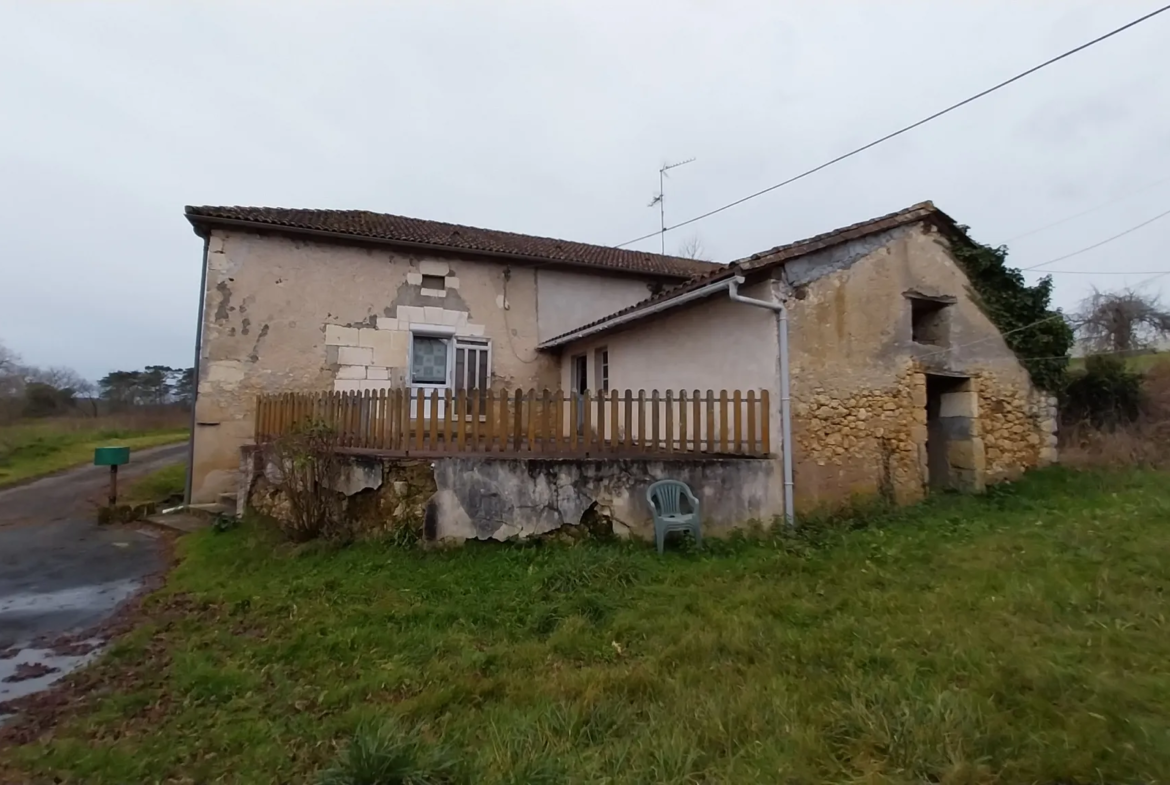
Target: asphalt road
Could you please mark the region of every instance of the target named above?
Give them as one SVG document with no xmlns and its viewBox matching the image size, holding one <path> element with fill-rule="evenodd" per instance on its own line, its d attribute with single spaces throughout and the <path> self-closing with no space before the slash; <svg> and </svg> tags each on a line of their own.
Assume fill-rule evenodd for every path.
<svg viewBox="0 0 1170 785">
<path fill-rule="evenodd" d="M 84 467 L 48 477 L 29 484 L 0 492 L 0 653 L 0 683 L 0 703 L 42 688 L 82 661 L 76 657 L 55 657 L 50 650 L 53 639 L 87 630 L 98 626 L 143 585 L 145 578 L 163 568 L 164 552 L 161 533 L 149 528 L 96 525 L 96 511 L 108 489 L 108 468 Z M 134 452 L 130 464 L 120 469 L 119 478 L 129 480 L 185 458 L 187 446 L 181 443 Z M 57 673 L 41 679 L 5 681 L 19 664 L 41 662 L 59 669 Z"/>
</svg>

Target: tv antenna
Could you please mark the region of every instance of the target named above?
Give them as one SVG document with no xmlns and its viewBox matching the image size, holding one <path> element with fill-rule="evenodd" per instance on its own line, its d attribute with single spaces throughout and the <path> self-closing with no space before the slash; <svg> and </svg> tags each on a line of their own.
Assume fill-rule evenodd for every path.
<svg viewBox="0 0 1170 785">
<path fill-rule="evenodd" d="M 660 236 L 661 254 L 665 256 L 665 235 L 666 227 L 664 209 L 664 182 L 667 177 L 667 171 L 684 165 L 697 160 L 693 157 L 686 160 L 670 164 L 665 164 L 659 169 L 660 179 L 660 189 L 648 206 L 652 207 L 656 205 L 659 206 L 660 216 Z"/>
</svg>

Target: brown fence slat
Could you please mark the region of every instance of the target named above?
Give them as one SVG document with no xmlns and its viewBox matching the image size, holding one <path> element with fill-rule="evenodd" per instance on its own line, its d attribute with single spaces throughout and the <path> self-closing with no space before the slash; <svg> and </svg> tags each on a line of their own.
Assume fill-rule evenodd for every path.
<svg viewBox="0 0 1170 785">
<path fill-rule="evenodd" d="M 495 398 L 493 392 L 489 389 L 482 392 L 485 412 L 484 435 L 484 450 L 491 453 L 494 449 L 494 445 L 496 426 L 496 415 Z"/>
<path fill-rule="evenodd" d="M 634 445 L 635 441 L 633 426 L 633 391 L 627 388 L 624 393 L 622 404 L 624 409 L 624 432 L 622 436 L 621 445 L 623 451 L 629 450 Z"/>
<path fill-rule="evenodd" d="M 672 391 L 668 390 L 665 393 L 665 417 L 664 448 L 667 453 L 674 453 L 674 404 Z"/>
<path fill-rule="evenodd" d="M 678 428 L 678 439 L 679 451 L 684 452 L 689 452 L 687 428 L 687 405 L 688 401 L 685 389 L 679 391 Z"/>
<path fill-rule="evenodd" d="M 745 454 L 750 455 L 756 455 L 757 434 L 756 427 L 756 408 L 757 404 L 754 390 L 748 390 L 746 400 L 746 437 Z"/>
<path fill-rule="evenodd" d="M 651 436 L 650 451 L 655 452 L 660 451 L 660 418 L 659 393 L 657 389 L 651 391 Z"/>
<path fill-rule="evenodd" d="M 639 389 L 637 395 L 636 409 L 637 411 L 637 428 L 638 438 L 637 447 L 641 450 L 646 450 L 650 448 L 647 445 L 647 435 L 645 411 L 646 409 L 646 394 L 644 389 Z"/>
<path fill-rule="evenodd" d="M 589 452 L 592 448 L 593 442 L 593 434 L 592 413 L 593 403 L 591 394 L 587 389 L 583 395 L 582 404 L 583 409 L 582 428 L 582 446 L 585 452 Z"/>
<path fill-rule="evenodd" d="M 549 389 L 543 388 L 541 395 L 540 434 L 539 435 L 541 451 L 549 451 L 553 449 L 551 442 L 551 430 L 550 419 L 551 395 Z"/>
<path fill-rule="evenodd" d="M 739 454 L 743 451 L 742 434 L 742 430 L 741 391 L 737 389 L 733 393 L 733 398 L 732 402 L 733 428 L 732 450 L 735 454 Z"/>
<path fill-rule="evenodd" d="M 760 402 L 761 444 L 761 453 L 766 456 L 771 454 L 770 441 L 770 397 L 768 389 L 761 390 Z"/>
<path fill-rule="evenodd" d="M 714 391 L 709 389 L 706 394 L 705 402 L 707 430 L 706 435 L 706 452 L 711 453 L 715 453 L 716 437 L 716 423 L 714 407 L 715 399 Z"/>
<path fill-rule="evenodd" d="M 722 455 L 728 453 L 728 414 L 729 406 L 728 391 L 724 389 L 720 391 L 719 400 L 719 450 Z"/>
</svg>

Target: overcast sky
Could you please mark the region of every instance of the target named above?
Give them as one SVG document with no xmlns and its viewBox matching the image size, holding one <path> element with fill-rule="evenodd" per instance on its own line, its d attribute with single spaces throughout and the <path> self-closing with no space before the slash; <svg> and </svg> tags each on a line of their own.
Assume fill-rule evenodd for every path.
<svg viewBox="0 0 1170 785">
<path fill-rule="evenodd" d="M 776 182 L 895 129 L 1154 9 L 1159 0 L 1123 2 L 636 2 L 502 2 L 65 3 L 0 1 L 0 339 L 31 363 L 72 366 L 88 377 L 149 364 L 191 365 L 202 245 L 182 215 L 185 203 L 365 209 L 605 244 L 619 243 L 657 228 L 657 211 L 648 208 L 662 163 L 697 157 L 667 182 L 668 223 L 684 219 Z M 1170 208 L 1170 16 L 1169 12 L 915 131 L 785 188 L 667 236 L 669 251 L 697 233 L 711 258 L 724 261 L 931 199 L 985 242 L 998 243 L 1113 199 L 1127 198 L 1063 225 L 1010 242 L 1016 266 L 1034 265 L 1097 242 Z M 1090 288 L 1131 285 L 1169 267 L 1170 217 L 1051 268 L 1130 274 L 1056 275 L 1058 305 L 1073 307 Z M 1170 291 L 1170 275 L 1151 287 Z"/>
</svg>

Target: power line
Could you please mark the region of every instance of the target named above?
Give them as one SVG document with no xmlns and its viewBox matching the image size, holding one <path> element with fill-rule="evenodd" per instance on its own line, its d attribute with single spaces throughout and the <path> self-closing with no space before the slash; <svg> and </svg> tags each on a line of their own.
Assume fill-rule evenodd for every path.
<svg viewBox="0 0 1170 785">
<path fill-rule="evenodd" d="M 692 218 L 666 228 L 662 232 L 673 230 L 709 217 L 802 179 L 835 164 L 847 159 L 936 119 L 1077 53 L 1112 37 L 1170 9 L 1170 5 L 1166 5 L 1107 33 L 1078 46 L 950 106 L 878 139 L 783 181 Z M 654 236 L 660 233 L 656 231 L 617 245 L 620 248 Z"/>
<path fill-rule="evenodd" d="M 1148 184 L 1109 201 L 1097 205 L 1091 208 L 1040 227 L 1006 239 L 1002 242 L 1007 243 L 1030 236 L 1091 213 L 1103 208 L 1127 199 L 1136 194 L 1145 191 L 1169 181 L 1169 176 L 1153 183 Z"/>
<path fill-rule="evenodd" d="M 1021 268 L 1021 271 L 1026 271 L 1033 270 L 1071 258 L 1104 245 L 1152 223 L 1170 214 L 1170 210 L 1167 210 L 1139 224 L 1129 228 L 1113 236 L 1094 244 L 1037 265 Z"/>
</svg>

